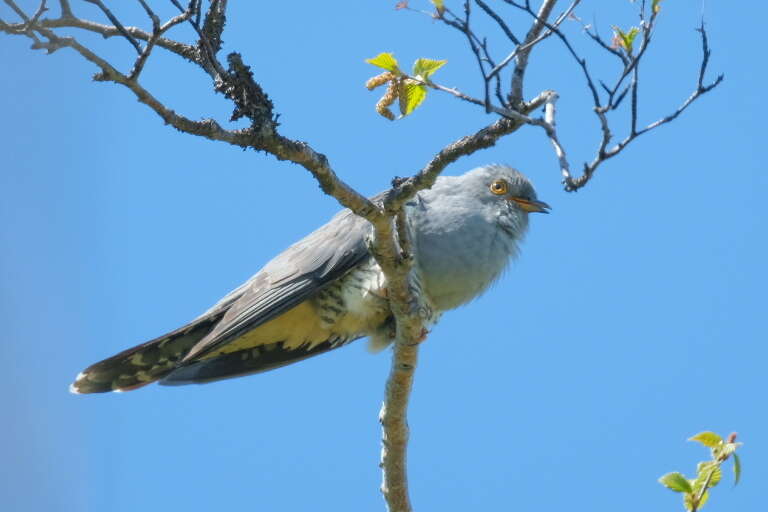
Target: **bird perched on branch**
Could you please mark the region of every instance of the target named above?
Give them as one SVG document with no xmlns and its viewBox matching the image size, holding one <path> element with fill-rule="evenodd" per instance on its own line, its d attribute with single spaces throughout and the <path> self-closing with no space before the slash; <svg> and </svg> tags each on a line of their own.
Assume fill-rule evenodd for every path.
<svg viewBox="0 0 768 512">
<path fill-rule="evenodd" d="M 92 365 L 79 374 L 69 389 L 76 394 L 132 390 L 155 381 L 168 385 L 209 382 L 269 370 L 320 354 L 367 336 L 373 349 L 383 348 L 394 340 L 394 322 L 387 296 L 387 281 L 368 248 L 373 227 L 365 220 L 344 209 L 327 223 L 274 258 L 261 270 L 198 318 L 178 329 Z M 529 212 L 547 213 L 548 205 L 538 199 L 529 180 L 513 168 L 490 164 L 457 177 L 439 177 L 432 188 L 420 192 L 404 206 L 417 256 L 413 280 L 429 312 L 426 324 L 434 323 L 443 311 L 453 309 L 477 297 L 497 279 L 514 256 L 528 225 Z"/>
</svg>

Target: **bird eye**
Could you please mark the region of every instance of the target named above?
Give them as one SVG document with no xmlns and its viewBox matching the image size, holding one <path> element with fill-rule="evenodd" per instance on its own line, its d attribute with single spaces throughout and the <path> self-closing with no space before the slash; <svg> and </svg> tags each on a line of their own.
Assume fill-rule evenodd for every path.
<svg viewBox="0 0 768 512">
<path fill-rule="evenodd" d="M 492 193 L 496 195 L 505 195 L 508 191 L 508 183 L 502 179 L 498 179 L 491 184 L 489 188 Z"/>
</svg>

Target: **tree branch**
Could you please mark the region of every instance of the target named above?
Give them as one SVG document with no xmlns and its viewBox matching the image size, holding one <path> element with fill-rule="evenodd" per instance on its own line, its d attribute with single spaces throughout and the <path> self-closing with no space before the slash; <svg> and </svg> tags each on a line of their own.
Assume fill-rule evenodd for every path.
<svg viewBox="0 0 768 512">
<path fill-rule="evenodd" d="M 543 0 L 535 19 L 524 40 L 521 50 L 517 51 L 516 60 L 516 65 L 512 75 L 511 90 L 509 96 L 511 105 L 515 106 L 522 101 L 523 95 L 523 83 L 530 53 L 534 46 L 533 42 L 537 39 L 545 27 L 547 21 L 557 0 Z M 515 2 L 508 2 L 513 4 Z"/>
<path fill-rule="evenodd" d="M 130 43 L 133 45 L 137 53 L 141 54 L 142 50 L 138 42 L 134 38 L 123 26 L 108 8 L 99 0 L 84 0 L 85 2 L 93 4 L 100 8 L 120 34 Z"/>
<path fill-rule="evenodd" d="M 696 30 L 700 33 L 702 44 L 702 58 L 699 70 L 696 88 L 682 104 L 673 112 L 653 122 L 641 129 L 636 129 L 637 109 L 637 92 L 636 75 L 630 87 L 632 94 L 632 110 L 629 134 L 612 148 L 608 149 L 608 145 L 612 136 L 606 116 L 609 106 L 601 107 L 594 107 L 600 123 L 602 134 L 601 141 L 596 155 L 592 161 L 584 164 L 583 174 L 579 178 L 574 178 L 568 173 L 564 178 L 564 183 L 567 191 L 575 191 L 587 184 L 599 166 L 605 161 L 617 155 L 636 138 L 674 120 L 681 114 L 696 100 L 719 85 L 725 79 L 723 74 L 718 75 L 714 81 L 708 84 L 704 84 L 710 53 L 706 31 L 702 20 L 700 25 Z M 630 63 L 632 69 L 637 70 L 637 62 Z"/>
<path fill-rule="evenodd" d="M 100 24 L 95 22 L 74 17 L 70 10 L 65 13 L 63 12 L 62 17 L 55 19 L 44 19 L 39 21 L 38 25 L 43 28 L 53 29 L 60 28 L 76 28 L 99 34 L 106 38 L 117 36 L 122 36 L 122 34 L 116 27 L 107 25 Z M 195 50 L 194 46 L 165 38 L 160 37 L 155 40 L 155 45 L 178 55 L 191 62 L 198 63 L 198 56 Z M 152 34 L 136 27 L 124 27 L 122 28 L 134 38 L 139 40 L 148 41 L 152 38 Z"/>
</svg>

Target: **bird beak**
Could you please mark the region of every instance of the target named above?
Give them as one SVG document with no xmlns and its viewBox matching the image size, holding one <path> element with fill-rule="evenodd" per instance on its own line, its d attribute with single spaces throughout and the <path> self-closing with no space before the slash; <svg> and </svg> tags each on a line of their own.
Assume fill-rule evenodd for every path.
<svg viewBox="0 0 768 512">
<path fill-rule="evenodd" d="M 520 208 L 527 212 L 535 212 L 548 214 L 550 207 L 546 202 L 535 200 L 530 200 L 518 197 L 513 197 L 509 199 L 514 201 Z"/>
</svg>

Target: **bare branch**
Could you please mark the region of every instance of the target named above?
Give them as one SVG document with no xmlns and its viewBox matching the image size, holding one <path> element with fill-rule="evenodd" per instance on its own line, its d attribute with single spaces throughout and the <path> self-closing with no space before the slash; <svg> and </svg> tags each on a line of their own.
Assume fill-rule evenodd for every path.
<svg viewBox="0 0 768 512">
<path fill-rule="evenodd" d="M 397 343 L 391 369 L 386 385 L 385 398 L 379 417 L 383 429 L 381 465 L 384 474 L 381 488 L 390 512 L 410 512 L 412 508 L 409 499 L 406 459 L 406 453 L 409 437 L 409 431 L 406 415 L 418 353 L 418 344 L 409 345 Z"/>
<path fill-rule="evenodd" d="M 45 13 L 48 9 L 46 5 L 46 0 L 42 0 L 37 10 L 30 20 L 26 23 L 30 27 L 36 24 L 41 16 Z"/>
<path fill-rule="evenodd" d="M 146 4 L 145 0 L 138 0 L 151 20 L 153 25 L 153 34 L 159 30 L 160 26 L 160 22 L 159 18 L 150 7 Z"/>
<path fill-rule="evenodd" d="M 510 95 L 510 105 L 515 106 L 523 100 L 523 83 L 530 53 L 534 45 L 532 44 L 539 36 L 542 32 L 556 2 L 556 0 L 543 0 L 535 19 L 524 40 L 522 49 L 517 51 L 515 68 L 513 72 Z"/>
<path fill-rule="evenodd" d="M 125 28 L 109 9 L 105 6 L 101 0 L 83 0 L 86 2 L 91 3 L 100 8 L 114 26 L 123 36 L 127 40 L 133 45 L 137 53 L 141 54 L 142 50 L 139 44 L 136 40 Z"/>
<path fill-rule="evenodd" d="M 558 32 L 557 27 L 561 25 L 563 21 L 569 17 L 575 8 L 580 2 L 580 0 L 574 0 L 570 5 L 557 19 L 554 24 L 547 23 L 546 20 L 541 20 L 536 13 L 532 11 L 528 2 L 524 6 L 512 1 L 504 0 L 508 3 L 525 11 L 531 15 L 536 21 L 541 23 L 548 28 L 546 32 L 540 34 L 532 40 L 519 45 L 496 66 L 491 71 L 488 75 L 489 79 L 496 76 L 523 51 L 529 51 L 536 45 L 548 37 L 553 33 Z"/>
<path fill-rule="evenodd" d="M 69 27 L 81 29 L 99 34 L 106 38 L 117 36 L 122 36 L 122 34 L 116 27 L 97 23 L 92 21 L 76 18 L 70 13 L 57 19 L 44 19 L 39 21 L 38 25 L 44 28 L 52 29 Z M 160 37 L 156 40 L 155 45 L 178 55 L 192 62 L 198 63 L 198 57 L 193 46 L 169 39 Z M 126 32 L 136 39 L 147 41 L 152 38 L 152 34 L 135 27 L 123 27 Z"/>
<path fill-rule="evenodd" d="M 516 45 L 520 45 L 521 43 L 519 39 L 514 35 L 508 26 L 501 17 L 484 2 L 481 0 L 475 0 L 478 6 L 482 8 L 484 12 L 496 22 L 505 34 L 510 40 L 510 41 Z"/>
<path fill-rule="evenodd" d="M 449 9 L 446 8 L 444 13 L 440 18 L 444 23 L 464 34 L 472 52 L 477 62 L 480 73 L 483 79 L 484 101 L 483 105 L 490 105 L 489 78 L 486 72 L 486 66 L 495 67 L 495 64 L 488 50 L 486 41 L 482 40 L 472 31 L 470 26 L 471 8 L 471 4 L 470 0 L 465 0 L 464 5 L 464 19 L 460 18 Z M 501 84 L 498 76 L 496 79 L 496 93 L 503 104 L 503 98 L 501 95 Z"/>
<path fill-rule="evenodd" d="M 226 73 L 216 57 L 220 43 L 220 36 L 217 40 L 217 48 L 214 48 L 204 33 L 199 24 L 199 17 L 194 20 L 188 20 L 199 37 L 198 48 L 199 60 L 196 62 L 211 75 L 218 83 Z M 221 3 L 214 0 L 209 11 L 209 15 L 211 12 L 218 13 L 220 10 L 221 22 L 221 29 L 223 30 L 224 11 L 226 8 L 226 2 Z M 194 1 L 190 2 L 190 8 L 194 8 L 199 15 L 200 9 L 200 0 Z M 171 0 L 171 2 L 180 12 L 184 12 L 184 8 L 179 4 L 177 0 Z"/>
<path fill-rule="evenodd" d="M 572 14 L 574 8 L 579 4 L 578 0 L 572 3 L 558 18 L 555 24 L 545 23 L 548 33 L 554 34 L 559 38 L 575 61 L 579 64 L 591 93 L 595 107 L 600 107 L 601 103 L 597 89 L 587 66 L 586 59 L 582 58 L 578 55 L 568 39 L 559 28 L 559 25 Z M 531 15 L 535 16 L 535 14 L 531 12 Z"/>
<path fill-rule="evenodd" d="M 543 120 L 532 120 L 532 124 L 540 126 L 544 129 L 548 136 L 558 159 L 563 179 L 571 175 L 569 165 L 564 148 L 559 141 L 556 130 L 556 110 L 555 106 L 558 96 L 556 92 L 552 91 L 545 91 L 546 100 L 545 109 L 545 116 Z"/>
<path fill-rule="evenodd" d="M 27 24 L 29 25 L 30 19 L 23 10 L 20 9 L 13 0 L 4 0 L 7 5 Z"/>
<path fill-rule="evenodd" d="M 635 63 L 632 75 L 632 79 L 630 84 L 631 98 L 630 111 L 631 109 L 630 132 L 631 134 L 635 134 L 637 130 L 638 102 L 639 67 L 639 63 Z"/>
<path fill-rule="evenodd" d="M 596 28 L 595 28 L 594 32 L 591 32 L 588 27 L 582 24 L 585 32 L 589 37 L 605 50 L 614 55 L 618 57 L 622 62 L 625 67 L 629 65 L 629 60 L 624 53 L 620 50 L 606 43 L 599 35 Z"/>
<path fill-rule="evenodd" d="M 153 33 L 139 56 L 135 62 L 132 70 L 129 75 L 129 80 L 133 80 L 137 79 L 143 69 L 144 65 L 160 37 L 167 31 L 174 26 L 189 20 L 194 11 L 189 10 L 173 18 L 161 26 L 159 19 L 144 2 L 140 0 L 145 7 L 153 22 Z"/>
<path fill-rule="evenodd" d="M 226 16 L 227 0 L 212 0 L 203 23 L 202 33 L 204 34 L 205 38 L 209 43 L 215 55 L 220 50 L 222 43 L 221 36 L 225 26 Z"/>
<path fill-rule="evenodd" d="M 59 0 L 61 12 L 61 17 L 64 18 L 73 17 L 73 14 L 70 5 L 69 0 Z"/>
<path fill-rule="evenodd" d="M 606 117 L 606 109 L 595 109 L 601 124 L 601 129 L 603 134 L 598 152 L 594 159 L 589 164 L 585 163 L 582 176 L 575 178 L 567 175 L 564 180 L 566 191 L 575 191 L 587 184 L 596 170 L 603 162 L 617 155 L 636 138 L 664 124 L 671 122 L 681 114 L 696 100 L 704 94 L 718 86 L 725 79 L 722 74 L 718 75 L 714 81 L 705 85 L 703 81 L 706 74 L 710 53 L 705 27 L 703 21 L 697 31 L 701 34 L 703 55 L 699 71 L 696 89 L 674 112 L 654 122 L 639 130 L 634 129 L 636 121 L 636 100 L 633 101 L 632 127 L 629 134 L 622 140 L 610 149 L 606 149 L 611 136 Z M 636 88 L 632 86 L 633 96 L 636 95 Z"/>
</svg>

